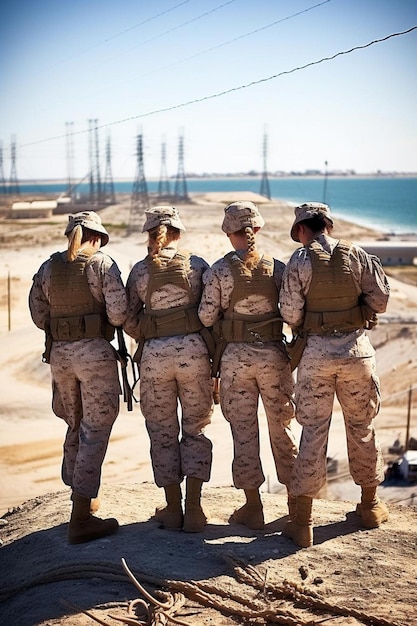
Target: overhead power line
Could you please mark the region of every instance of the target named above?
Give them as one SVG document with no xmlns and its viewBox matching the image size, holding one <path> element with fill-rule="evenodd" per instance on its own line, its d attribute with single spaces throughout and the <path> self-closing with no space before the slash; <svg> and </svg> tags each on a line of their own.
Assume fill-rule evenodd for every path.
<svg viewBox="0 0 417 626">
<path fill-rule="evenodd" d="M 110 41 L 146 24 L 174 10 L 191 1 L 192 0 L 184 0 L 181 2 L 173 6 L 142 21 L 132 25 L 127 28 L 112 35 L 101 41 L 91 45 L 79 51 L 78 54 L 65 59 L 67 61 L 75 56 L 79 56 Z"/>
<path fill-rule="evenodd" d="M 405 35 L 417 29 L 417 24 L 407 30 L 390 34 L 382 38 L 374 40 L 366 44 L 360 45 L 353 47 L 348 50 L 338 52 L 331 56 L 322 58 L 291 69 L 279 73 L 271 76 L 253 81 L 247 84 L 232 88 L 213 94 L 178 104 L 121 119 L 98 126 L 98 128 L 104 128 L 151 116 L 157 114 L 174 110 L 212 99 L 221 97 L 230 93 L 245 89 L 303 70 L 316 65 L 336 59 L 337 57 L 349 54 L 355 51 L 367 48 L 375 44 L 383 42 L 395 37 Z M 62 138 L 63 134 L 22 144 L 18 147 L 24 147 L 38 144 Z M 73 133 L 74 135 L 81 134 L 85 134 L 89 130 L 81 130 Z"/>
<path fill-rule="evenodd" d="M 105 43 L 125 34 L 130 31 L 148 23 L 149 22 L 170 12 L 191 1 L 189 0 L 183 0 L 183 1 L 165 10 L 150 17 L 119 32 L 111 36 L 104 40 Z"/>
<path fill-rule="evenodd" d="M 209 10 L 181 23 L 176 25 L 171 28 L 148 39 L 142 41 L 136 45 L 122 52 L 103 61 L 103 63 L 107 63 L 115 58 L 122 56 L 129 53 L 134 50 L 147 44 L 151 42 L 161 38 L 181 28 L 197 21 L 215 12 L 236 1 L 237 0 L 228 0 L 221 4 L 216 6 Z"/>
<path fill-rule="evenodd" d="M 226 41 L 200 51 L 194 54 L 176 61 L 167 65 L 162 66 L 156 69 L 158 70 L 167 69 L 189 60 L 191 60 L 207 53 L 213 51 L 231 44 L 258 33 L 266 30 L 272 27 L 315 9 L 327 3 L 331 2 L 331 0 L 324 0 L 317 4 L 316 4 L 267 24 L 256 29 L 240 35 Z M 146 76 L 155 72 L 155 69 L 140 75 L 138 77 Z"/>
</svg>

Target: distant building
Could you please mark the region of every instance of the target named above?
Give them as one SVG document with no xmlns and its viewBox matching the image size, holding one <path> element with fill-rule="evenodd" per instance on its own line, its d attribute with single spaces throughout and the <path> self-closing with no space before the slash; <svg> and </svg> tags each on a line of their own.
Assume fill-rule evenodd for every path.
<svg viewBox="0 0 417 626">
<path fill-rule="evenodd" d="M 376 241 L 368 242 L 364 241 L 357 244 L 365 250 L 365 251 L 380 258 L 383 265 L 386 266 L 411 265 L 417 265 L 417 241 Z"/>
<path fill-rule="evenodd" d="M 15 219 L 24 218 L 47 218 L 52 216 L 57 206 L 57 201 L 53 200 L 40 200 L 36 201 L 20 201 L 12 203 L 11 218 Z"/>
</svg>

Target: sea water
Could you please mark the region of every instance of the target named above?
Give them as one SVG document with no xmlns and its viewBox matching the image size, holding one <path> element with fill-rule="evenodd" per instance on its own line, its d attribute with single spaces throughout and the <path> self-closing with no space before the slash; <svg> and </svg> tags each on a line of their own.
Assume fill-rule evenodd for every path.
<svg viewBox="0 0 417 626">
<path fill-rule="evenodd" d="M 283 178 L 268 178 L 271 198 L 284 200 L 296 204 L 308 201 L 324 201 L 330 205 L 333 214 L 338 217 L 391 234 L 417 234 L 417 177 L 342 177 L 328 176 L 327 178 L 290 176 Z M 199 193 L 241 191 L 249 191 L 260 193 L 261 182 L 259 177 L 194 178 L 186 179 L 186 186 L 189 193 Z M 58 195 L 65 192 L 66 184 L 33 183 L 20 185 L 21 194 L 40 192 Z M 133 182 L 120 182 L 114 181 L 115 193 L 132 193 Z M 146 181 L 149 193 L 157 192 L 159 181 Z M 88 185 L 83 184 L 77 187 L 78 193 L 88 193 Z M 171 179 L 170 184 L 173 192 L 175 181 Z"/>
</svg>

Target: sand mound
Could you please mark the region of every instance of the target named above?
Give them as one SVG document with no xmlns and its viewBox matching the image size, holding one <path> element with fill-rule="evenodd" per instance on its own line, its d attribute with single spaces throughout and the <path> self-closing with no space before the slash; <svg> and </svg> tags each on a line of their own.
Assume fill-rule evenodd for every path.
<svg viewBox="0 0 417 626">
<path fill-rule="evenodd" d="M 3 545 L 2 550 L 0 622 L 16 626 L 85 626 L 94 622 L 80 610 L 86 610 L 110 626 L 120 623 L 108 615 L 126 616 L 129 602 L 143 595 L 128 578 L 122 564 L 122 558 L 142 585 L 155 596 L 156 590 L 182 594 L 175 617 L 183 624 L 198 626 L 226 626 L 247 623 L 247 619 L 258 617 L 255 624 L 318 624 L 324 618 L 329 625 L 361 624 L 410 626 L 417 623 L 417 607 L 415 601 L 417 538 L 415 522 L 417 508 L 391 506 L 391 519 L 378 530 L 362 530 L 352 502 L 315 500 L 315 545 L 308 549 L 297 549 L 292 542 L 281 535 L 287 512 L 285 496 L 263 493 L 266 523 L 264 531 L 251 531 L 241 526 L 227 524 L 228 517 L 235 507 L 243 504 L 241 493 L 232 488 L 206 488 L 203 493 L 204 505 L 210 513 L 210 523 L 201 534 L 164 530 L 151 518 L 156 506 L 162 502 L 162 492 L 150 483 L 127 487 L 102 488 L 100 515 L 118 517 L 121 527 L 116 535 L 87 544 L 69 546 L 66 542 L 66 525 L 70 509 L 68 492 L 53 493 L 27 502 L 5 517 L 8 523 L 2 529 Z"/>
</svg>

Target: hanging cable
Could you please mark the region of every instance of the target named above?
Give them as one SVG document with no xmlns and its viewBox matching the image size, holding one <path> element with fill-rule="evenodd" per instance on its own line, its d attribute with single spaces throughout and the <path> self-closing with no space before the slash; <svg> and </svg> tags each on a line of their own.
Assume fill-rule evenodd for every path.
<svg viewBox="0 0 417 626">
<path fill-rule="evenodd" d="M 129 53 L 134 50 L 147 44 L 151 42 L 161 38 L 181 28 L 197 21 L 215 12 L 236 1 L 237 0 L 226 0 L 228 1 L 211 9 L 171 28 L 148 39 L 140 42 L 140 43 L 120 53 L 105 60 L 99 64 L 94 67 L 96 67 L 103 64 L 113 60 L 114 59 Z"/>
<path fill-rule="evenodd" d="M 158 68 L 137 76 L 138 78 L 153 74 L 156 71 L 170 68 L 184 62 L 198 57 L 212 51 L 226 46 L 258 33 L 266 30 L 272 27 L 315 9 L 331 1 L 332 0 L 324 0 L 319 3 L 297 12 L 274 21 L 263 26 L 211 47 L 207 48 L 189 56 L 167 65 Z"/>
<path fill-rule="evenodd" d="M 98 42 L 87 47 L 80 51 L 75 55 L 73 55 L 65 59 L 64 62 L 81 55 L 91 50 L 109 42 L 119 37 L 164 15 L 174 10 L 191 1 L 192 0 L 183 0 L 183 1 L 169 8 L 146 19 L 131 26 L 108 37 L 102 41 Z"/>
<path fill-rule="evenodd" d="M 247 84 L 232 88 L 213 94 L 185 102 L 160 109 L 156 109 L 148 112 L 132 116 L 100 125 L 96 128 L 104 128 L 151 116 L 157 114 L 174 110 L 212 99 L 221 97 L 230 93 L 249 88 L 275 79 L 283 76 L 291 74 L 322 63 L 333 60 L 340 56 L 349 54 L 355 51 L 367 48 L 375 44 L 383 42 L 395 37 L 405 35 L 417 29 L 417 25 L 406 30 L 390 34 L 382 38 L 374 40 L 366 44 L 353 47 L 347 50 L 336 53 L 329 57 L 324 57 L 320 59 L 292 69 L 284 71 L 268 77 L 253 81 Z M 18 147 L 24 147 L 58 139 L 65 137 L 67 135 L 61 134 L 55 136 L 22 144 Z M 74 131 L 72 135 L 84 134 L 89 131 L 88 130 Z"/>
</svg>

